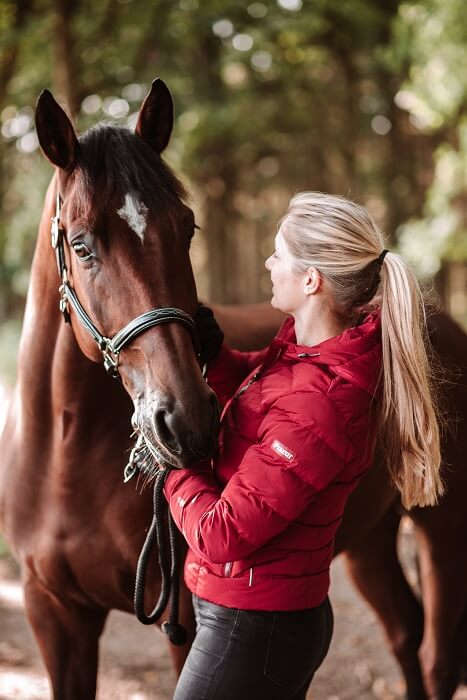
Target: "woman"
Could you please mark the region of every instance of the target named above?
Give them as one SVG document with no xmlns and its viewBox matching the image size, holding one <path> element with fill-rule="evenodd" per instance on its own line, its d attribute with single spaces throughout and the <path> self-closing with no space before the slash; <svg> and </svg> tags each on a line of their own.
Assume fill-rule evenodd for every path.
<svg viewBox="0 0 467 700">
<path fill-rule="evenodd" d="M 224 407 L 218 455 L 212 463 L 169 474 L 165 488 L 171 511 L 189 546 L 184 578 L 193 595 L 198 631 L 177 686 L 174 700 L 304 699 L 313 675 L 327 653 L 332 635 L 332 613 L 327 594 L 334 539 L 348 497 L 371 462 L 377 433 L 387 456 L 389 468 L 406 506 L 433 504 L 441 493 L 439 437 L 425 345 L 423 305 L 415 276 L 399 256 L 384 249 L 382 235 L 365 209 L 345 199 L 319 193 L 305 193 L 294 196 L 278 230 L 273 255 L 265 262 L 273 284 L 272 306 L 290 315 L 269 347 L 258 353 L 240 353 L 224 346 L 210 366 L 209 379 Z"/>
</svg>

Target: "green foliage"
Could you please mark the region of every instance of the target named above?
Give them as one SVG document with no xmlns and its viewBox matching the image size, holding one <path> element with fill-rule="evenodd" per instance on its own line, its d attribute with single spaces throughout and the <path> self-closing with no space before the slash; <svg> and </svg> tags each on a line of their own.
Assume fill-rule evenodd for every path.
<svg viewBox="0 0 467 700">
<path fill-rule="evenodd" d="M 467 186 L 467 121 L 464 115 L 467 102 L 467 26 L 465 20 L 465 3 L 461 0 L 428 0 L 422 3 L 406 3 L 400 8 L 395 45 L 403 39 L 407 60 L 410 64 L 409 78 L 396 98 L 399 105 L 410 113 L 411 120 L 420 132 L 435 137 L 438 145 L 433 154 L 433 176 L 418 217 L 404 223 L 400 229 L 400 245 L 402 252 L 413 261 L 422 276 L 429 277 L 438 272 L 444 260 L 467 260 L 467 223 L 465 201 Z"/>
<path fill-rule="evenodd" d="M 231 256 L 244 222 L 251 222 L 259 238 L 269 238 L 288 194 L 300 189 L 318 189 L 341 192 L 366 202 L 391 235 L 400 231 L 400 243 L 426 276 L 437 270 L 442 260 L 465 259 L 465 207 L 461 206 L 466 167 L 465 127 L 462 123 L 467 81 L 465 3 L 461 0 L 430 0 L 376 3 L 366 0 L 331 3 L 325 0 L 269 0 L 241 3 L 231 0 L 120 0 L 76 0 L 72 3 L 43 0 L 18 3 L 0 0 L 0 57 L 11 72 L 0 70 L 0 114 L 2 125 L 0 187 L 0 318 L 20 314 L 43 195 L 52 171 L 38 153 L 32 122 L 32 107 L 41 89 L 49 86 L 63 103 L 68 103 L 82 130 L 101 118 L 131 123 L 151 80 L 158 75 L 166 80 L 175 96 L 176 124 L 167 160 L 187 176 L 207 219 L 206 235 L 224 237 L 218 251 L 208 244 L 214 266 L 217 254 Z M 229 290 L 212 287 L 212 295 L 228 300 Z M 261 296 L 261 279 L 250 299 Z"/>
</svg>

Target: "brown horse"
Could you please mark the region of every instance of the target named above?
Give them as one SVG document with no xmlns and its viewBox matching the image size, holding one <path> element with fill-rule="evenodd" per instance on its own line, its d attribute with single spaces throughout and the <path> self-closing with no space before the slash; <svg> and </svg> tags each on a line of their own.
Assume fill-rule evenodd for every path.
<svg viewBox="0 0 467 700">
<path fill-rule="evenodd" d="M 397 529 L 402 511 L 397 498 L 391 498 L 391 489 L 377 459 L 374 466 L 351 499 L 337 543 L 338 551 L 346 550 L 348 570 L 358 589 L 376 611 L 383 624 L 392 649 L 401 666 L 406 682 L 408 700 L 450 700 L 460 682 L 461 652 L 466 640 L 467 584 L 467 559 L 465 542 L 467 531 L 467 509 L 464 504 L 467 493 L 467 472 L 465 468 L 467 449 L 467 432 L 465 428 L 467 413 L 467 336 L 446 314 L 435 314 L 429 318 L 428 324 L 433 345 L 447 371 L 444 389 L 447 409 L 451 417 L 452 429 L 444 434 L 442 448 L 446 494 L 437 507 L 413 508 L 409 514 L 413 523 L 418 546 L 420 569 L 421 602 L 416 598 L 401 569 L 396 548 Z M 366 525 L 361 527 L 362 518 Z"/>
<path fill-rule="evenodd" d="M 158 455 L 171 463 L 187 462 L 211 449 L 218 425 L 210 393 L 202 381 L 189 333 L 179 323 L 148 329 L 116 354 L 103 343 L 111 369 L 117 365 L 123 384 L 111 379 L 97 361 L 102 358 L 96 342 L 71 309 L 72 327 L 63 323 L 57 306 L 59 278 L 50 239 L 50 218 L 57 213 L 57 189 L 63 204 L 59 213 L 66 237 L 67 275 L 94 324 L 110 339 L 125 323 L 154 307 L 176 307 L 192 315 L 197 300 L 187 250 L 193 227 L 192 213 L 183 205 L 181 188 L 159 157 L 170 136 L 172 117 L 171 99 L 162 83 L 156 83 L 141 109 L 136 134 L 101 126 L 77 140 L 69 120 L 47 93 L 39 101 L 36 117 L 42 149 L 58 169 L 47 196 L 34 260 L 19 359 L 19 380 L 2 441 L 0 502 L 3 530 L 22 568 L 27 612 L 47 667 L 55 699 L 91 699 L 95 694 L 99 637 L 111 608 L 132 612 L 136 562 L 151 515 L 151 494 L 120 483 L 129 445 L 131 415 Z M 346 551 L 353 579 L 381 617 L 406 679 L 409 700 L 449 699 L 457 682 L 458 629 L 465 602 L 466 576 L 462 546 L 467 516 L 460 501 L 467 488 L 462 468 L 465 435 L 459 429 L 457 440 L 448 436 L 445 446 L 449 491 L 441 506 L 412 512 L 421 544 L 423 610 L 402 576 L 394 545 L 400 512 L 396 495 L 378 459 L 352 498 L 339 533 L 337 551 Z M 248 308 L 216 308 L 216 314 L 231 344 L 251 348 L 267 344 L 280 319 L 267 305 Z M 433 318 L 435 339 L 444 364 L 465 365 L 467 338 L 446 316 Z M 180 617 L 190 636 L 184 648 L 170 647 L 179 670 L 195 633 L 189 593 L 182 588 Z M 467 413 L 466 382 L 461 378 L 450 388 L 459 416 Z M 161 581 L 153 571 L 147 585 L 147 604 L 157 598 Z M 421 663 L 417 651 L 423 638 Z"/>
<path fill-rule="evenodd" d="M 109 126 L 98 126 L 77 139 L 70 121 L 48 91 L 37 101 L 36 122 L 41 148 L 57 169 L 48 191 L 35 253 L 19 354 L 18 381 L 1 444 L 0 514 L 3 531 L 21 566 L 26 610 L 50 676 L 54 698 L 93 698 L 95 694 L 98 642 L 109 608 L 132 611 L 135 567 L 152 511 L 150 491 L 140 494 L 133 484 L 122 486 L 122 474 L 130 443 L 131 426 L 144 435 L 159 459 L 180 467 L 211 453 L 218 430 L 218 402 L 203 378 L 194 348 L 193 318 L 198 300 L 188 251 L 195 226 L 192 211 L 185 205 L 183 187 L 159 157 L 170 137 L 173 119 L 171 95 L 162 81 L 155 81 L 140 111 L 135 133 Z M 157 598 L 161 581 L 153 573 L 146 588 L 151 601 Z M 187 648 L 173 649 L 176 665 L 180 668 Z M 71 325 L 63 322 L 58 303 L 61 284 L 61 310 L 71 314 Z M 121 383 L 108 375 L 101 363 L 103 357 L 113 374 L 119 373 Z M 183 615 L 186 627 L 192 628 L 192 610 Z"/>
</svg>

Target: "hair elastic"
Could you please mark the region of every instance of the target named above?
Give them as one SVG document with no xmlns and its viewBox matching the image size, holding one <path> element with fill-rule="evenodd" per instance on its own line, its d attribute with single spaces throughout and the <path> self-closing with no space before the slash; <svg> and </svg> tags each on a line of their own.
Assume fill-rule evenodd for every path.
<svg viewBox="0 0 467 700">
<path fill-rule="evenodd" d="M 384 259 L 389 250 L 385 249 L 384 249 L 380 255 L 376 260 L 377 263 L 381 266 L 383 265 Z"/>
</svg>

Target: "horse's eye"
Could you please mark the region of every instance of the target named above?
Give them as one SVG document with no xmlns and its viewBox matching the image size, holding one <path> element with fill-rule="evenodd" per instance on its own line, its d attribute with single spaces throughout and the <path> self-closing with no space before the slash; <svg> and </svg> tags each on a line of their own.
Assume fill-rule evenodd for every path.
<svg viewBox="0 0 467 700">
<path fill-rule="evenodd" d="M 85 261 L 92 259 L 94 256 L 93 252 L 82 242 L 77 242 L 73 244 L 73 249 L 80 260 Z"/>
</svg>

